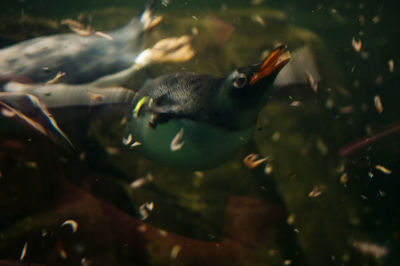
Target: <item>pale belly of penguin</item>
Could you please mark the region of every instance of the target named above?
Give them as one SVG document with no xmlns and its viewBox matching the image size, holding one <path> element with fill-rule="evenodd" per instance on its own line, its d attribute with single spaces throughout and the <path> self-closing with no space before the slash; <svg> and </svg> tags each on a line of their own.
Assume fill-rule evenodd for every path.
<svg viewBox="0 0 400 266">
<path fill-rule="evenodd" d="M 230 131 L 201 122 L 185 119 L 174 119 L 166 123 L 158 124 L 156 128 L 149 126 L 150 115 L 143 115 L 136 119 L 132 119 L 127 127 L 128 133 L 132 134 L 134 140 L 142 144 L 135 149 L 151 159 L 160 163 L 180 168 L 191 170 L 200 170 L 214 167 L 229 159 L 234 153 L 251 139 L 254 129 L 251 128 L 239 131 Z"/>
</svg>

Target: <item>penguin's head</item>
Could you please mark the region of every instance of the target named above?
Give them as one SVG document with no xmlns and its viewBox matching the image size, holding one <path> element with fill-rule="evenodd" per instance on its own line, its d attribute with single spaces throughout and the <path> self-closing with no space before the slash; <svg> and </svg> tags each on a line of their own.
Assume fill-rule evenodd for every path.
<svg viewBox="0 0 400 266">
<path fill-rule="evenodd" d="M 288 51 L 284 52 L 286 46 L 282 45 L 274 50 L 267 58 L 260 63 L 239 68 L 233 71 L 224 81 L 218 95 L 215 99 L 214 104 L 220 109 L 222 114 L 226 113 L 225 110 L 230 112 L 231 116 L 227 119 L 227 123 L 231 123 L 230 127 L 239 128 L 247 127 L 255 124 L 259 112 L 266 103 L 269 95 L 269 89 L 273 84 L 276 77 L 279 72 L 290 60 L 290 55 Z"/>
</svg>

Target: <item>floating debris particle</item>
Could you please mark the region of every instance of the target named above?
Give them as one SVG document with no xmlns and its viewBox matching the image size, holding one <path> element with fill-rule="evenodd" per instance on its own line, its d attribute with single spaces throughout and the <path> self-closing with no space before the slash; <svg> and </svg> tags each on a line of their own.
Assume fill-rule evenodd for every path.
<svg viewBox="0 0 400 266">
<path fill-rule="evenodd" d="M 38 167 L 37 163 L 33 161 L 28 161 L 30 162 L 25 162 L 24 165 L 29 168 L 35 169 L 39 168 Z"/>
<path fill-rule="evenodd" d="M 379 23 L 381 19 L 379 16 L 376 16 L 372 18 L 372 22 L 375 24 Z"/>
<path fill-rule="evenodd" d="M 378 85 L 382 85 L 383 81 L 383 77 L 380 73 L 376 78 L 375 80 L 375 84 Z"/>
<path fill-rule="evenodd" d="M 128 134 L 128 136 L 124 137 L 122 137 L 121 141 L 125 146 L 130 145 L 129 148 L 131 149 L 137 146 L 140 146 L 141 144 L 140 142 L 136 141 L 132 143 L 133 138 L 132 135 L 133 134 Z"/>
<path fill-rule="evenodd" d="M 61 25 L 65 25 L 69 27 L 70 30 L 80 35 L 85 37 L 89 36 L 93 34 L 100 37 L 105 38 L 111 41 L 115 40 L 114 39 L 111 35 L 98 31 L 96 31 L 89 25 L 86 26 L 82 23 L 78 21 L 71 19 L 65 19 L 60 22 Z"/>
<path fill-rule="evenodd" d="M 362 43 L 361 39 L 357 40 L 356 40 L 354 36 L 352 40 L 352 45 L 353 49 L 357 52 L 360 52 L 362 47 Z"/>
<path fill-rule="evenodd" d="M 23 249 L 22 247 L 21 254 L 19 260 L 20 261 L 22 261 L 24 258 L 26 254 L 28 242 L 26 241 L 24 244 Z"/>
<path fill-rule="evenodd" d="M 154 203 L 153 202 L 150 202 L 146 203 L 146 208 L 150 211 L 152 211 L 154 207 Z"/>
<path fill-rule="evenodd" d="M 325 105 L 327 109 L 332 109 L 334 107 L 334 103 L 333 99 L 329 98 L 328 98 Z"/>
<path fill-rule="evenodd" d="M 382 197 L 386 196 L 386 192 L 385 192 L 381 190 L 378 191 L 378 192 L 381 197 Z"/>
<path fill-rule="evenodd" d="M 86 158 L 86 153 L 85 152 L 81 152 L 79 155 L 79 159 L 82 161 L 84 161 Z"/>
<path fill-rule="evenodd" d="M 267 157 L 261 158 L 262 159 L 257 159 L 259 155 L 257 154 L 251 153 L 245 157 L 243 161 L 246 167 L 250 168 L 251 169 L 256 167 L 260 165 L 266 161 L 267 159 Z"/>
<path fill-rule="evenodd" d="M 273 133 L 272 138 L 273 141 L 276 142 L 280 139 L 281 135 L 282 134 L 278 131 L 277 131 Z"/>
<path fill-rule="evenodd" d="M 305 76 L 308 83 L 313 90 L 314 92 L 318 92 L 318 82 L 315 81 L 315 80 L 309 71 L 308 70 L 305 72 Z"/>
<path fill-rule="evenodd" d="M 142 232 L 143 233 L 147 231 L 147 225 L 143 223 L 144 224 L 142 224 L 138 227 L 138 231 Z"/>
<path fill-rule="evenodd" d="M 170 0 L 162 0 L 162 5 L 166 7 L 170 4 Z"/>
<path fill-rule="evenodd" d="M 391 58 L 388 62 L 388 64 L 389 72 L 392 73 L 394 72 L 394 60 L 392 59 Z"/>
<path fill-rule="evenodd" d="M 252 5 L 256 5 L 254 6 L 262 4 L 264 1 L 265 0 L 252 0 Z"/>
<path fill-rule="evenodd" d="M 141 219 L 144 220 L 148 218 L 149 214 L 149 212 L 153 210 L 154 206 L 153 202 L 147 202 L 143 204 L 139 207 L 139 212 L 141 216 Z"/>
<path fill-rule="evenodd" d="M 1 110 L 2 115 L 5 117 L 11 118 L 15 116 L 16 115 L 13 111 L 3 108 Z"/>
<path fill-rule="evenodd" d="M 184 130 L 182 127 L 180 130 L 175 136 L 172 140 L 170 144 L 170 149 L 171 151 L 175 151 L 179 150 L 183 147 L 184 143 L 185 142 L 181 142 L 182 136 L 183 138 Z"/>
<path fill-rule="evenodd" d="M 153 181 L 154 179 L 153 175 L 150 173 L 149 173 L 144 177 L 142 177 L 137 179 L 130 184 L 130 187 L 136 189 L 134 188 L 138 188 L 148 183 L 149 182 Z"/>
<path fill-rule="evenodd" d="M 294 101 L 292 102 L 291 102 L 290 106 L 297 107 L 301 106 L 303 104 L 299 101 Z"/>
<path fill-rule="evenodd" d="M 385 174 L 391 174 L 392 172 L 392 171 L 381 165 L 376 165 L 375 168 L 376 169 L 380 171 Z"/>
<path fill-rule="evenodd" d="M 288 259 L 286 260 L 284 260 L 284 265 L 291 265 L 292 261 Z"/>
<path fill-rule="evenodd" d="M 128 145 L 132 142 L 133 136 L 132 138 L 132 134 L 128 134 L 128 136 L 124 137 L 123 136 L 121 140 L 122 144 L 127 145 Z"/>
<path fill-rule="evenodd" d="M 122 126 L 126 124 L 128 120 L 127 116 L 123 116 L 121 119 L 120 124 Z"/>
<path fill-rule="evenodd" d="M 356 248 L 362 253 L 365 254 L 372 255 L 376 258 L 378 258 L 386 256 L 388 254 L 389 250 L 387 247 L 373 243 L 369 242 L 361 241 L 354 240 L 352 244 Z"/>
<path fill-rule="evenodd" d="M 276 256 L 278 253 L 279 252 L 275 249 L 269 249 L 268 251 L 268 255 L 271 256 Z"/>
<path fill-rule="evenodd" d="M 202 171 L 195 171 L 194 174 L 197 178 L 203 178 L 204 176 L 204 172 Z"/>
<path fill-rule="evenodd" d="M 316 140 L 316 146 L 319 151 L 322 155 L 326 155 L 328 152 L 329 151 L 327 146 L 323 140 L 319 137 Z"/>
<path fill-rule="evenodd" d="M 342 114 L 349 114 L 353 112 L 353 106 L 349 105 L 348 106 L 344 106 L 339 108 L 339 112 Z"/>
<path fill-rule="evenodd" d="M 314 186 L 313 190 L 307 195 L 311 198 L 315 198 L 319 196 L 323 193 L 323 188 L 320 186 Z"/>
<path fill-rule="evenodd" d="M 365 25 L 365 17 L 362 15 L 360 15 L 359 18 L 360 25 Z"/>
<path fill-rule="evenodd" d="M 200 171 L 195 171 L 194 174 L 195 178 L 193 180 L 193 185 L 197 187 L 200 187 L 202 185 L 204 176 L 204 172 Z"/>
<path fill-rule="evenodd" d="M 104 96 L 103 94 L 95 93 L 88 91 L 87 94 L 92 100 L 100 102 L 104 100 Z"/>
<path fill-rule="evenodd" d="M 72 31 L 82 36 L 87 36 L 91 35 L 93 31 L 92 30 L 90 25 L 86 26 L 82 23 L 78 21 L 71 19 L 65 19 L 60 22 L 61 25 L 65 25 L 69 27 L 71 31 Z"/>
<path fill-rule="evenodd" d="M 71 227 L 72 232 L 75 233 L 77 231 L 78 227 L 78 223 L 75 221 L 71 219 L 65 221 L 60 225 L 63 226 L 67 226 L 67 225 Z"/>
<path fill-rule="evenodd" d="M 345 163 L 342 162 L 339 166 L 338 168 L 338 172 L 341 173 L 343 173 L 345 170 Z"/>
<path fill-rule="evenodd" d="M 374 97 L 374 101 L 375 107 L 378 113 L 381 114 L 383 111 L 383 106 L 379 95 L 375 95 Z"/>
<path fill-rule="evenodd" d="M 215 235 L 208 233 L 210 234 L 207 234 L 208 239 L 211 240 L 215 240 L 216 238 L 216 236 Z"/>
<path fill-rule="evenodd" d="M 81 262 L 81 265 L 83 266 L 87 266 L 91 265 L 91 261 L 86 259 L 87 258 L 83 257 L 80 262 Z"/>
<path fill-rule="evenodd" d="M 371 178 L 375 177 L 374 176 L 374 173 L 373 175 L 372 171 L 369 171 L 368 173 L 368 177 Z"/>
<path fill-rule="evenodd" d="M 168 235 L 167 231 L 161 229 L 159 230 L 158 231 L 158 232 L 161 236 L 166 237 Z"/>
<path fill-rule="evenodd" d="M 52 126 L 52 131 L 54 130 L 58 133 L 57 137 L 60 136 L 69 144 L 72 149 L 74 149 L 73 145 L 68 138 L 62 131 L 58 126 L 53 116 L 42 102 L 37 97 L 32 94 L 27 93 L 29 94 L 25 94 L 25 95 L 33 105 L 36 108 L 38 108 Z M 45 129 L 45 127 L 33 119 L 25 115 L 25 114 L 9 105 L 2 101 L 0 101 L 0 104 L 4 107 L 15 113 L 17 116 L 27 123 L 32 127 L 37 130 L 43 134 L 47 136 L 49 136 L 49 132 Z"/>
<path fill-rule="evenodd" d="M 97 31 L 93 33 L 95 34 L 95 35 L 109 40 L 112 41 L 114 41 L 114 38 L 110 35 L 100 31 Z"/>
<path fill-rule="evenodd" d="M 197 27 L 192 27 L 191 32 L 193 36 L 195 36 L 199 34 L 199 31 Z"/>
<path fill-rule="evenodd" d="M 176 260 L 182 248 L 182 246 L 180 245 L 175 245 L 171 250 L 170 254 L 170 258 L 175 260 L 175 258 Z"/>
<path fill-rule="evenodd" d="M 59 71 L 54 78 L 51 79 L 45 83 L 45 85 L 49 85 L 54 84 L 59 81 L 59 79 L 63 78 L 62 77 L 66 75 L 66 72 L 63 72 Z"/>
<path fill-rule="evenodd" d="M 139 209 L 139 213 L 141 217 L 141 220 L 146 220 L 148 218 L 149 214 L 147 210 L 145 209 L 144 205 L 141 205 Z"/>
<path fill-rule="evenodd" d="M 135 142 L 131 144 L 129 148 L 131 149 L 137 146 L 143 145 L 141 144 L 143 143 L 136 141 Z"/>
<path fill-rule="evenodd" d="M 347 184 L 348 180 L 348 174 L 347 173 L 343 173 L 340 177 L 340 182 L 343 184 Z"/>
<path fill-rule="evenodd" d="M 370 57 L 370 53 L 363 51 L 360 53 L 362 59 L 368 59 Z"/>
<path fill-rule="evenodd" d="M 116 148 L 118 147 L 107 146 L 106 148 L 106 152 L 110 155 L 116 155 L 120 153 L 120 149 Z"/>
<path fill-rule="evenodd" d="M 363 200 L 367 200 L 368 198 L 366 195 L 362 194 L 360 196 Z"/>
<path fill-rule="evenodd" d="M 290 214 L 287 219 L 287 223 L 290 225 L 293 225 L 295 221 L 295 214 Z"/>
<path fill-rule="evenodd" d="M 264 27 L 266 26 L 266 24 L 264 20 L 261 16 L 257 15 L 253 15 L 255 16 L 252 16 L 253 21 L 254 21 Z"/>
<path fill-rule="evenodd" d="M 59 248 L 59 253 L 60 257 L 64 260 L 67 259 L 67 255 L 66 251 L 62 248 Z"/>
<path fill-rule="evenodd" d="M 265 167 L 264 172 L 266 175 L 270 175 L 273 171 L 273 167 L 272 164 L 268 163 L 267 163 Z"/>
</svg>

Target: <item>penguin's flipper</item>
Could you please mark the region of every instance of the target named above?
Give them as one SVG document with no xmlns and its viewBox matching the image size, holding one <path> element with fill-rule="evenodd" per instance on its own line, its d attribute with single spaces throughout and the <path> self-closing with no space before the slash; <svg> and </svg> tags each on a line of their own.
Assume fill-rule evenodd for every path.
<svg viewBox="0 0 400 266">
<path fill-rule="evenodd" d="M 50 137 L 54 142 L 62 144 L 67 144 L 70 148 L 74 149 L 74 146 L 64 132 L 61 130 L 53 116 L 48 110 L 44 104 L 39 100 L 39 98 L 32 94 L 24 93 L 0 92 L 0 106 L 6 110 L 12 115 L 14 115 L 30 126 L 44 135 Z"/>
</svg>

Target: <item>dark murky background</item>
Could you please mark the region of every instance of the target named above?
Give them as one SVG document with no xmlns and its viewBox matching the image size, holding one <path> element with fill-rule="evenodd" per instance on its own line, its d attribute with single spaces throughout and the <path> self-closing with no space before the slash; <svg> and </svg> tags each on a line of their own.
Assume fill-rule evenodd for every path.
<svg viewBox="0 0 400 266">
<path fill-rule="evenodd" d="M 108 126 L 97 121 L 87 123 L 70 117 L 63 127 L 82 151 L 79 155 L 72 154 L 13 120 L 0 118 L 0 258 L 3 264 L 17 265 L 26 244 L 26 253 L 21 261 L 44 265 L 230 265 L 234 263 L 242 265 L 398 265 L 400 240 L 400 193 L 400 143 L 399 132 L 386 136 L 348 156 L 338 156 L 339 149 L 358 138 L 399 127 L 399 95 L 398 10 L 397 2 L 380 0 L 375 2 L 333 1 L 173 1 L 166 7 L 160 5 L 158 13 L 164 15 L 164 21 L 151 35 L 146 43 L 151 44 L 164 37 L 191 34 L 195 27 L 198 31 L 194 44 L 197 54 L 190 62 L 178 65 L 157 66 L 148 71 L 149 77 L 184 70 L 220 75 L 228 74 L 235 67 L 256 62 L 278 42 L 287 43 L 290 50 L 306 44 L 313 52 L 323 79 L 316 94 L 310 87 L 276 92 L 261 113 L 253 141 L 239 152 L 228 162 L 214 169 L 195 173 L 158 165 L 138 155 L 127 157 L 122 153 L 114 154 L 111 139 L 98 133 Z M 98 29 L 104 31 L 115 29 L 127 22 L 144 5 L 143 1 L 7 1 L 1 10 L 0 43 L 2 47 L 30 38 L 70 31 L 57 25 L 61 18 L 74 18 L 82 12 L 91 16 L 92 24 Z M 218 41 L 210 21 L 214 18 L 234 27 L 234 31 L 225 42 Z M 249 152 L 268 157 L 267 164 L 250 171 L 241 161 Z M 150 173 L 153 177 L 152 181 L 135 190 L 129 188 L 129 183 Z M 151 201 L 154 207 L 142 224 L 140 206 Z M 384 111 L 379 114 L 374 104 L 374 96 L 380 96 Z M 356 52 L 352 46 L 352 37 L 362 40 L 361 52 Z M 69 219 L 79 224 L 76 233 L 62 223 Z M 272 170 L 265 174 L 265 165 Z M 301 102 L 298 106 L 291 105 L 294 101 Z"/>
</svg>

